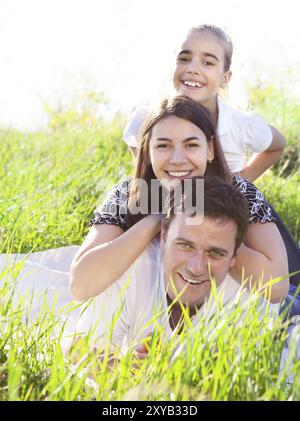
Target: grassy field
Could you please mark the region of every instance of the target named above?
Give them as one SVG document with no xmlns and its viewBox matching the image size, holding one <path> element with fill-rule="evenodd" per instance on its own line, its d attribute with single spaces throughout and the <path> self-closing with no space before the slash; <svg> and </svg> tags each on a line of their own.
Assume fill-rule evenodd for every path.
<svg viewBox="0 0 300 421">
<path fill-rule="evenodd" d="M 90 337 L 86 336 L 72 345 L 70 354 L 64 354 L 60 342 L 62 327 L 54 312 L 45 305 L 36 321 L 32 323 L 26 315 L 30 310 L 29 304 L 20 297 L 18 304 L 12 302 L 14 287 L 7 271 L 1 274 L 2 285 L 0 292 L 0 400 L 121 400 L 126 399 L 192 400 L 300 400 L 300 361 L 294 361 L 293 351 L 285 366 L 279 371 L 281 354 L 285 338 L 285 331 L 280 320 L 259 316 L 257 297 L 253 296 L 244 306 L 237 306 L 229 317 L 221 307 L 210 326 L 204 318 L 200 329 L 191 336 L 184 331 L 177 340 L 164 346 L 158 342 L 159 332 L 154 334 L 148 357 L 139 369 L 133 368 L 133 356 L 129 352 L 113 369 L 109 368 L 107 356 L 100 362 L 91 349 Z M 108 189 L 132 171 L 131 155 L 121 137 L 124 121 L 120 116 L 110 123 L 82 120 L 66 115 L 54 115 L 48 130 L 36 133 L 22 133 L 12 130 L 2 130 L 0 134 L 0 154 L 1 158 L 0 177 L 0 243 L 2 252 L 28 252 L 81 243 L 89 228 L 89 220 L 96 205 L 100 203 Z M 260 179 L 258 184 L 275 208 L 283 217 L 297 240 L 300 241 L 299 211 L 300 201 L 298 191 L 300 176 L 297 165 L 283 163 Z M 185 344 L 184 351 L 170 364 L 170 357 L 178 343 Z M 288 131 L 292 144 L 300 137 L 296 122 Z M 263 99 L 253 96 L 253 101 L 263 105 Z M 13 277 L 17 276 L 18 267 L 12 267 Z M 287 160 L 295 151 L 289 147 Z M 295 377 L 294 384 L 288 383 L 291 375 Z M 282 120 L 283 133 L 288 122 Z M 265 106 L 266 117 L 272 112 Z M 296 121 L 294 113 L 290 118 Z M 299 107 L 292 110 L 298 113 Z"/>
</svg>

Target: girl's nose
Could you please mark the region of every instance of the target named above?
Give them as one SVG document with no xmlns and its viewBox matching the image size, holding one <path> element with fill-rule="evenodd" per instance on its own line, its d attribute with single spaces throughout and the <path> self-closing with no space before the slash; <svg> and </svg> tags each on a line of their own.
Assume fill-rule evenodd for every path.
<svg viewBox="0 0 300 421">
<path fill-rule="evenodd" d="M 194 74 L 199 75 L 200 73 L 199 65 L 194 61 L 191 61 L 189 64 L 188 68 L 187 69 L 187 73 L 192 74 Z"/>
</svg>

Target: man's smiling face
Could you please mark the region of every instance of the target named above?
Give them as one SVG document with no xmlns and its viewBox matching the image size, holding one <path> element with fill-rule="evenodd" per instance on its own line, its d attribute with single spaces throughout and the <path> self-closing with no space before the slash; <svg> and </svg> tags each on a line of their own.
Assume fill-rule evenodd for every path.
<svg viewBox="0 0 300 421">
<path fill-rule="evenodd" d="M 174 300 L 179 293 L 184 290 L 179 300 L 185 305 L 200 307 L 209 295 L 211 288 L 210 272 L 215 279 L 217 286 L 221 284 L 227 274 L 229 269 L 234 265 L 235 245 L 237 230 L 237 225 L 233 220 L 205 217 L 201 224 L 193 225 L 189 224 L 189 217 L 185 213 L 174 215 L 166 234 L 162 233 L 162 240 L 164 272 L 165 283 L 167 294 L 171 300 Z M 170 279 L 173 281 L 177 294 L 171 284 Z"/>
</svg>

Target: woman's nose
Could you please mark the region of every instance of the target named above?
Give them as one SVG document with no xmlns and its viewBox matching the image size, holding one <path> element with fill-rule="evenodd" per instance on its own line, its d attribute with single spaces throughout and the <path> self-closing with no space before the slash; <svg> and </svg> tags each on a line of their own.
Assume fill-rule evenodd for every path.
<svg viewBox="0 0 300 421">
<path fill-rule="evenodd" d="M 174 148 L 171 155 L 169 159 L 170 164 L 174 164 L 177 165 L 185 162 L 186 160 L 186 158 L 185 151 L 181 149 L 183 148 Z"/>
</svg>

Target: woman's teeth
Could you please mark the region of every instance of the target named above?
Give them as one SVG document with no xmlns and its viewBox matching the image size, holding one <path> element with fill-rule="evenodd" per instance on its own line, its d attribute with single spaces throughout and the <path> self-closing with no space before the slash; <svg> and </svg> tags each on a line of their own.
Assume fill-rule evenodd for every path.
<svg viewBox="0 0 300 421">
<path fill-rule="evenodd" d="M 189 174 L 191 172 L 189 171 L 168 171 L 168 174 L 173 177 L 183 177 Z"/>
<path fill-rule="evenodd" d="M 184 85 L 191 87 L 195 87 L 200 88 L 204 86 L 203 84 L 197 82 L 191 81 L 183 81 Z"/>
</svg>

